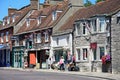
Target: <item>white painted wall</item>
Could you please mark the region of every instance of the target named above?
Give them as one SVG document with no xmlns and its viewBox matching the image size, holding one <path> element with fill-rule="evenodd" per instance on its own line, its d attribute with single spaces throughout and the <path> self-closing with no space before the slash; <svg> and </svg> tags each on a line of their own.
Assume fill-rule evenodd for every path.
<svg viewBox="0 0 120 80">
<path fill-rule="evenodd" d="M 72 49 L 72 40 L 73 42 L 72 38 L 72 34 L 64 34 L 66 35 L 53 36 L 51 38 L 51 44 L 50 55 L 51 57 L 53 53 L 53 49 L 56 48 L 61 47 L 65 48 L 70 49 L 71 54 L 73 52 Z M 57 38 L 59 39 L 58 43 L 59 42 L 57 46 Z M 69 42 L 67 38 L 67 37 L 69 37 Z"/>
</svg>

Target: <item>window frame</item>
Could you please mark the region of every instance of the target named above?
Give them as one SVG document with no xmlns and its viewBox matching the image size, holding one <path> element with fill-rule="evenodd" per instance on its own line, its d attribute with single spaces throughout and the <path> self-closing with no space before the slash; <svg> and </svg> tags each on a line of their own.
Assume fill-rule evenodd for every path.
<svg viewBox="0 0 120 80">
<path fill-rule="evenodd" d="M 6 34 L 6 42 L 10 41 L 9 40 L 9 31 L 7 31 Z"/>
<path fill-rule="evenodd" d="M 36 36 L 36 43 L 41 43 L 41 33 L 37 33 Z"/>
<path fill-rule="evenodd" d="M 48 42 L 49 40 L 49 33 L 47 31 L 43 34 L 45 34 L 45 42 Z"/>
<path fill-rule="evenodd" d="M 4 33 L 1 33 L 1 43 L 4 43 Z"/>
</svg>

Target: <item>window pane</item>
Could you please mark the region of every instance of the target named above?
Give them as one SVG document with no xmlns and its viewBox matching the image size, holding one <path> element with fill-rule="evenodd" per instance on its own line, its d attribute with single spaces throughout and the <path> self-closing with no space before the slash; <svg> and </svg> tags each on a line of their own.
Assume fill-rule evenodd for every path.
<svg viewBox="0 0 120 80">
<path fill-rule="evenodd" d="M 98 59 L 97 58 L 96 48 L 95 50 L 94 48 L 93 52 L 94 60 Z"/>
<path fill-rule="evenodd" d="M 105 50 L 104 51 L 104 47 L 99 47 L 100 53 L 100 60 L 104 54 Z"/>
<path fill-rule="evenodd" d="M 76 29 L 77 33 L 76 31 L 77 35 L 80 35 L 80 24 L 77 24 L 77 31 Z"/>
<path fill-rule="evenodd" d="M 99 24 L 100 28 L 99 26 L 99 31 L 104 32 L 105 30 L 105 22 L 104 18 L 100 18 L 100 26 Z"/>
<path fill-rule="evenodd" d="M 78 59 L 79 61 L 80 59 L 80 49 L 77 49 Z"/>
<path fill-rule="evenodd" d="M 83 60 L 87 60 L 87 59 L 88 53 L 87 55 L 88 51 L 87 53 L 87 48 L 84 48 L 83 51 Z"/>
</svg>

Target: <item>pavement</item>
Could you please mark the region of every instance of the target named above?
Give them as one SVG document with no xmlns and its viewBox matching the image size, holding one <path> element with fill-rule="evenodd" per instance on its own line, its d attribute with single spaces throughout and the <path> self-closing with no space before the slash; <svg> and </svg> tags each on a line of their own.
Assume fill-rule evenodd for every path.
<svg viewBox="0 0 120 80">
<path fill-rule="evenodd" d="M 79 72 L 71 71 L 62 71 L 58 70 L 46 69 L 28 69 L 30 68 L 27 69 L 19 68 L 5 67 L 0 67 L 0 69 L 11 70 L 25 71 L 36 71 L 49 72 L 59 73 L 70 74 L 83 76 L 90 77 L 98 78 L 110 80 L 120 80 L 120 74 L 113 74 L 109 73 L 97 72 L 83 72 L 77 71 Z"/>
</svg>

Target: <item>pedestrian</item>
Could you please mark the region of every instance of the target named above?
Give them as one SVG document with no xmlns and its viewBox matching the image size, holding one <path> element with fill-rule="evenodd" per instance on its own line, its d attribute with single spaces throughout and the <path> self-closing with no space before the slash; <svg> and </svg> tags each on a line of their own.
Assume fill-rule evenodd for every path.
<svg viewBox="0 0 120 80">
<path fill-rule="evenodd" d="M 76 65 L 76 61 L 75 54 L 73 54 L 72 58 L 72 62 L 74 65 L 75 67 Z"/>
<path fill-rule="evenodd" d="M 69 53 L 68 51 L 67 60 L 68 65 L 72 60 L 72 54 L 71 56 L 70 51 Z"/>
<path fill-rule="evenodd" d="M 60 63 L 60 70 L 64 70 L 64 59 L 62 55 L 60 58 L 59 65 Z"/>
</svg>

